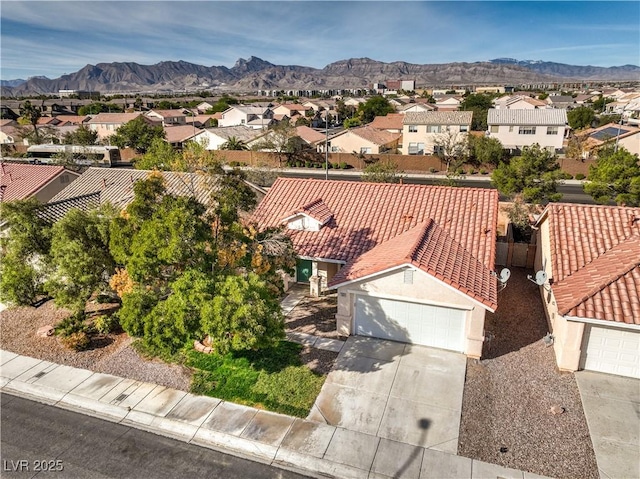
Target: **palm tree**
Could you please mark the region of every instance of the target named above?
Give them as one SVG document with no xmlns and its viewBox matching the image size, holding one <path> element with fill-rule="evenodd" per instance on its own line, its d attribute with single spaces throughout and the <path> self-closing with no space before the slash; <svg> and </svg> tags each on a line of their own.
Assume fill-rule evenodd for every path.
<svg viewBox="0 0 640 479">
<path fill-rule="evenodd" d="M 227 150 L 239 150 L 241 151 L 248 150 L 246 143 L 242 140 L 234 136 L 230 136 L 225 143 L 221 145 L 220 149 Z"/>
</svg>

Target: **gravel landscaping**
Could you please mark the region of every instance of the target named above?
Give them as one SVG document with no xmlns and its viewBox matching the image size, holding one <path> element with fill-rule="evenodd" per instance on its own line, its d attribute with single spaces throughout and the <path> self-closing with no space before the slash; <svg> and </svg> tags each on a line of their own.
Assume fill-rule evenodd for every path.
<svg viewBox="0 0 640 479">
<path fill-rule="evenodd" d="M 553 347 L 545 345 L 542 339 L 547 332 L 547 324 L 538 287 L 526 279 L 527 270 L 512 267 L 512 274 L 507 287 L 499 295 L 499 307 L 495 314 L 487 314 L 485 328 L 491 339 L 486 343 L 482 361 L 468 360 L 463 402 L 458 451 L 459 455 L 556 478 L 597 479 L 599 474 L 574 374 L 559 372 L 556 365 Z"/>
</svg>

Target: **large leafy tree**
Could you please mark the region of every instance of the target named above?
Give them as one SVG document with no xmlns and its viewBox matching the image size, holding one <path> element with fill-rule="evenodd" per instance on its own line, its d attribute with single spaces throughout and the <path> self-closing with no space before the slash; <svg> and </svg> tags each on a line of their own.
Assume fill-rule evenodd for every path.
<svg viewBox="0 0 640 479">
<path fill-rule="evenodd" d="M 504 157 L 504 151 L 503 146 L 498 139 L 482 136 L 470 135 L 468 140 L 469 142 L 469 152 L 472 159 L 477 163 L 483 165 L 492 165 L 497 166 Z"/>
<path fill-rule="evenodd" d="M 63 143 L 71 145 L 81 145 L 85 146 L 97 144 L 98 139 L 98 135 L 96 131 L 90 129 L 85 125 L 80 125 L 75 131 L 66 133 L 63 138 Z"/>
<path fill-rule="evenodd" d="M 369 123 L 373 121 L 376 116 L 384 116 L 395 111 L 394 107 L 389 102 L 386 98 L 380 95 L 369 98 L 366 102 L 360 104 L 358 107 L 357 114 L 360 120 L 364 123 Z"/>
<path fill-rule="evenodd" d="M 465 97 L 461 103 L 460 110 L 469 111 L 473 112 L 471 129 L 475 131 L 487 131 L 487 119 L 488 111 L 492 106 L 493 95 L 483 94 L 479 93 L 477 94 L 470 94 Z"/>
<path fill-rule="evenodd" d="M 587 106 L 582 106 L 567 112 L 567 117 L 569 125 L 572 129 L 583 129 L 589 127 L 595 119 L 595 113 L 593 109 Z"/>
<path fill-rule="evenodd" d="M 81 106 L 78 110 L 78 115 L 82 116 L 89 115 L 96 115 L 100 113 L 119 113 L 123 111 L 123 108 L 115 104 L 105 103 L 99 102 L 95 102 L 88 105 Z"/>
<path fill-rule="evenodd" d="M 135 169 L 150 170 L 154 170 L 167 171 L 173 168 L 180 154 L 167 142 L 161 138 L 154 138 L 147 152 L 141 157 L 135 160 L 134 165 Z"/>
<path fill-rule="evenodd" d="M 504 195 L 512 197 L 521 193 L 523 198 L 526 202 L 537 203 L 546 203 L 550 201 L 559 201 L 562 195 L 556 191 L 557 183 L 561 176 L 560 167 L 557 161 L 556 155 L 536 144 L 524 148 L 521 156 L 512 158 L 509 162 L 501 162 L 492 175 L 492 181 L 500 192 Z"/>
<path fill-rule="evenodd" d="M 37 296 L 44 293 L 43 282 L 44 272 L 51 243 L 50 225 L 45 222 L 38 214 L 41 205 L 34 197 L 30 199 L 0 203 L 0 213 L 8 233 L 0 239 L 0 297 L 3 301 L 7 301 L 19 305 L 30 304 L 36 300 Z"/>
<path fill-rule="evenodd" d="M 97 289 L 107 289 L 107 279 L 114 273 L 115 263 L 109 249 L 109 225 L 114 212 L 108 206 L 93 211 L 71 210 L 53 226 L 50 252 L 52 273 L 45 287 L 60 305 L 70 306 L 79 311 L 84 311 L 86 301 Z"/>
<path fill-rule="evenodd" d="M 590 167 L 588 178 L 589 182 L 584 185 L 584 191 L 593 197 L 596 202 L 604 204 L 614 201 L 619 205 L 640 206 L 640 164 L 637 156 L 632 154 L 622 147 L 616 151 L 614 145 L 600 150 L 596 164 Z"/>
<path fill-rule="evenodd" d="M 28 99 L 20 108 L 20 114 L 19 123 L 26 125 L 31 125 L 33 128 L 33 134 L 37 143 L 40 141 L 40 136 L 37 125 L 39 119 L 43 116 L 40 108 L 32 104 Z"/>
<path fill-rule="evenodd" d="M 162 125 L 153 125 L 148 123 L 141 115 L 123 125 L 117 129 L 115 134 L 110 137 L 111 143 L 121 148 L 129 147 L 134 149 L 139 153 L 145 153 L 151 146 L 155 138 L 165 138 L 165 134 Z"/>
</svg>

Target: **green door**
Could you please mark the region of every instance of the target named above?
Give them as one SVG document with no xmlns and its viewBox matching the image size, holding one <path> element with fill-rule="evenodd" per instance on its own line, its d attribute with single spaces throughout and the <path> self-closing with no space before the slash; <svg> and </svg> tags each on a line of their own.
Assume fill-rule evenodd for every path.
<svg viewBox="0 0 640 479">
<path fill-rule="evenodd" d="M 312 261 L 310 260 L 298 259 L 297 261 L 296 270 L 297 282 L 308 283 L 310 278 L 312 274 Z"/>
</svg>

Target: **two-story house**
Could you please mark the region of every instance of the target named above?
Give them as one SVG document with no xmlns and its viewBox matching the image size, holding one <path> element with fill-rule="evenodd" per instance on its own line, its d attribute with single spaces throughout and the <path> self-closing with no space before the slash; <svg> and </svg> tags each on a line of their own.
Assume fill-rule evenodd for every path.
<svg viewBox="0 0 640 479">
<path fill-rule="evenodd" d="M 101 113 L 93 117 L 87 124 L 89 129 L 98 133 L 98 140 L 103 140 L 115 133 L 118 128 L 127 123 L 140 117 L 141 117 L 151 124 L 159 125 L 160 123 L 155 121 L 151 118 L 145 116 L 139 112 L 134 113 Z"/>
<path fill-rule="evenodd" d="M 152 110 L 144 114 L 149 118 L 150 118 L 154 121 L 160 121 L 164 127 L 168 126 L 185 125 L 186 123 L 186 116 L 185 112 L 181 109 L 172 109 L 168 110 Z"/>
<path fill-rule="evenodd" d="M 402 154 L 409 155 L 427 155 L 439 153 L 439 147 L 442 137 L 446 136 L 461 142 L 465 140 L 471 127 L 473 113 L 469 111 L 434 111 L 430 112 L 409 112 L 405 113 L 403 121 Z"/>
<path fill-rule="evenodd" d="M 218 122 L 218 127 L 224 127 L 244 125 L 256 129 L 266 128 L 273 123 L 274 113 L 269 107 L 263 107 L 234 105 L 223 112 Z"/>
<path fill-rule="evenodd" d="M 567 111 L 560 109 L 488 109 L 488 136 L 499 140 L 505 149 L 516 151 L 522 150 L 523 147 L 537 144 L 542 147 L 555 152 L 562 149 L 567 125 Z"/>
</svg>

